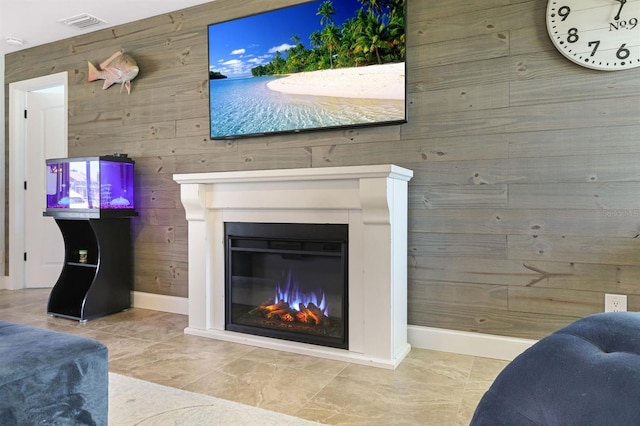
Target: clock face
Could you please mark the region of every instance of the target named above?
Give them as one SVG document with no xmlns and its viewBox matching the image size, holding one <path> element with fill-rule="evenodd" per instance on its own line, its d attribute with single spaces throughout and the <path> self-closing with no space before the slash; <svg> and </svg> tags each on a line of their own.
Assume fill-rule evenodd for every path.
<svg viewBox="0 0 640 426">
<path fill-rule="evenodd" d="M 580 65 L 597 70 L 615 70 L 626 69 L 640 66 L 640 0 L 549 0 L 546 13 L 547 29 L 550 37 L 557 49 L 570 60 Z"/>
</svg>

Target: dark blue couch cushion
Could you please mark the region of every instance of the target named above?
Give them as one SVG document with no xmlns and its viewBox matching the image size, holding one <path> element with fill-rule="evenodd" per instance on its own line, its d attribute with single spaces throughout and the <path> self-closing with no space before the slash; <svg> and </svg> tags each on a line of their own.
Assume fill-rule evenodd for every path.
<svg viewBox="0 0 640 426">
<path fill-rule="evenodd" d="M 100 342 L 83 337 L 0 321 L 0 425 L 106 425 L 108 410 L 108 361 L 107 348 Z"/>
<path fill-rule="evenodd" d="M 479 403 L 471 423 L 472 426 L 489 425 L 496 426 L 505 425 L 617 425 L 640 425 L 640 313 L 620 312 L 593 315 L 579 320 L 539 341 L 512 361 L 499 375 Z"/>
</svg>

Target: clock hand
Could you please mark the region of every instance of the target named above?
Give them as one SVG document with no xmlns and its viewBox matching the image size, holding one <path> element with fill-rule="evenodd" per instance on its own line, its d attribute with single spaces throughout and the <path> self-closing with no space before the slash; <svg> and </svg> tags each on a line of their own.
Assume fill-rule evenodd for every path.
<svg viewBox="0 0 640 426">
<path fill-rule="evenodd" d="M 626 4 L 627 0 L 616 0 L 620 2 L 620 7 L 615 17 L 614 18 L 616 21 L 620 19 L 620 15 L 624 5 Z"/>
</svg>

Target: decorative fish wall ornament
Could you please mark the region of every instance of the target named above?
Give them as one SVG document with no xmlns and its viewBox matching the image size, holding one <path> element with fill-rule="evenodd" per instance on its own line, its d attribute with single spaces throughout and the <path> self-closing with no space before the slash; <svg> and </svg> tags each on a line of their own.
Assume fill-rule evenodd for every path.
<svg viewBox="0 0 640 426">
<path fill-rule="evenodd" d="M 131 81 L 139 74 L 139 68 L 134 58 L 126 54 L 121 51 L 117 51 L 107 59 L 99 64 L 99 70 L 90 62 L 88 62 L 88 76 L 87 81 L 91 82 L 100 79 L 106 80 L 102 88 L 104 90 L 116 83 L 122 83 L 120 93 L 123 87 L 127 87 L 127 93 L 130 94 L 131 88 Z"/>
</svg>

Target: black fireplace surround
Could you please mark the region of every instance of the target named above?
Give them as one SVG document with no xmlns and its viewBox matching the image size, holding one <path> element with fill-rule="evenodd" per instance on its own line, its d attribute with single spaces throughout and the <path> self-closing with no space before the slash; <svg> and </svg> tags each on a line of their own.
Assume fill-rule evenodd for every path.
<svg viewBox="0 0 640 426">
<path fill-rule="evenodd" d="M 225 330 L 344 349 L 348 349 L 348 224 L 255 223 L 226 222 L 225 230 Z"/>
</svg>

